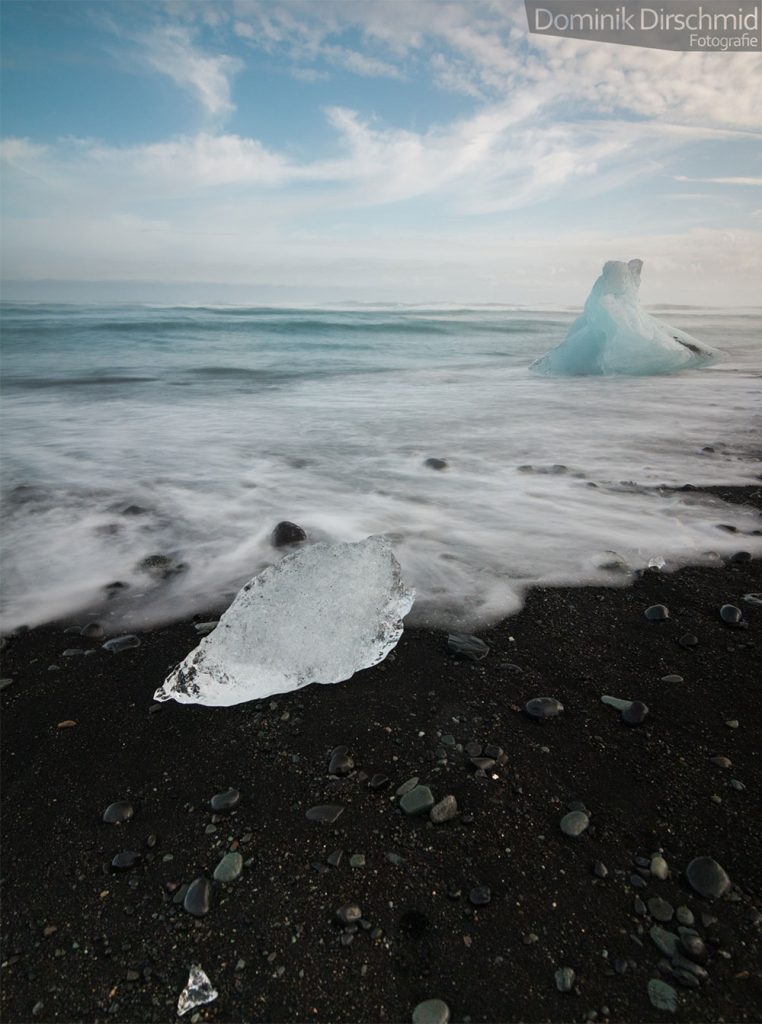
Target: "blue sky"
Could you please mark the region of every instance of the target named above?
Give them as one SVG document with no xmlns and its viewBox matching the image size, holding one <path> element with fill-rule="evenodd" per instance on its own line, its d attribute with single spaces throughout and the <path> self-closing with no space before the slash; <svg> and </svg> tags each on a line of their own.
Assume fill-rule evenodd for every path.
<svg viewBox="0 0 762 1024">
<path fill-rule="evenodd" d="M 3 267 L 7 295 L 220 301 L 580 302 L 604 259 L 638 257 L 645 259 L 643 298 L 653 301 L 757 305 L 762 266 L 761 63 L 759 54 L 682 53 L 528 36 L 523 6 L 517 2 L 418 0 L 271 0 L 100 3 L 6 0 L 2 9 Z"/>
</svg>

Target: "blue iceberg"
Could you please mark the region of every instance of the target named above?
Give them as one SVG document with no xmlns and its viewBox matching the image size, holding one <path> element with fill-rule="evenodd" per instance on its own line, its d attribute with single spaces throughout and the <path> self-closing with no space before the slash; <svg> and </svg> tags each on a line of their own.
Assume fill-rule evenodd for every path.
<svg viewBox="0 0 762 1024">
<path fill-rule="evenodd" d="M 708 364 L 717 357 L 718 352 L 688 334 L 648 314 L 641 307 L 638 293 L 643 260 L 635 259 L 628 262 L 610 261 L 606 263 L 587 300 L 582 315 L 571 325 L 563 342 L 530 365 L 532 372 L 552 376 L 599 375 L 650 375 L 671 373 Z"/>
</svg>

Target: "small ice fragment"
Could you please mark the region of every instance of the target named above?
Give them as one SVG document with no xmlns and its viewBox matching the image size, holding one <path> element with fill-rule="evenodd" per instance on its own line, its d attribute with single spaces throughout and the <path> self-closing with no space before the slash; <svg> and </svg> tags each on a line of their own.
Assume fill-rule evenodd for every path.
<svg viewBox="0 0 762 1024">
<path fill-rule="evenodd" d="M 140 641 L 138 637 L 133 635 L 126 635 L 110 639 L 103 644 L 102 648 L 112 653 L 118 653 L 124 650 L 140 646 Z"/>
<path fill-rule="evenodd" d="M 661 321 L 647 313 L 641 307 L 638 294 L 642 261 L 635 259 L 628 262 L 610 261 L 606 263 L 587 300 L 582 315 L 573 322 L 561 344 L 533 362 L 529 368 L 535 373 L 554 376 L 595 375 L 654 375 L 674 372 L 707 364 L 716 359 L 717 352 L 688 334 Z"/>
<path fill-rule="evenodd" d="M 177 1014 L 181 1016 L 197 1007 L 211 1002 L 218 998 L 218 993 L 213 987 L 209 978 L 199 965 L 193 965 L 190 969 L 188 981 L 186 986 L 179 996 Z"/>
<path fill-rule="evenodd" d="M 750 604 L 758 606 L 762 606 L 762 593 L 748 593 L 743 596 L 743 601 Z"/>
<path fill-rule="evenodd" d="M 357 543 L 320 543 L 298 550 L 256 576 L 243 587 L 214 630 L 170 674 L 155 694 L 155 700 L 227 706 L 296 689 L 313 682 L 329 684 L 351 678 L 359 670 L 379 663 L 396 645 L 403 631 L 403 619 L 413 605 L 414 593 L 406 588 L 389 541 L 378 535 Z"/>
<path fill-rule="evenodd" d="M 660 570 L 666 567 L 666 560 L 659 556 L 655 556 L 648 560 L 648 568 L 654 568 Z"/>
</svg>

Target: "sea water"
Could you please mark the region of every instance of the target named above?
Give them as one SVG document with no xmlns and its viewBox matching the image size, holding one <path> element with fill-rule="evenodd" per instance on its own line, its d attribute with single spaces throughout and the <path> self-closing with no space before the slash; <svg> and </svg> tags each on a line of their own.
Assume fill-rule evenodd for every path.
<svg viewBox="0 0 762 1024">
<path fill-rule="evenodd" d="M 531 361 L 561 340 L 577 311 L 499 307 L 294 309 L 6 304 L 3 309 L 2 408 L 3 556 L 2 629 L 38 624 L 59 616 L 84 617 L 110 595 L 111 622 L 135 628 L 227 604 L 243 581 L 283 555 L 270 544 L 271 530 L 283 518 L 300 524 L 312 540 L 357 541 L 371 534 L 388 535 L 417 601 L 408 621 L 461 629 L 473 628 L 516 610 L 532 583 L 624 583 L 652 558 L 664 558 L 670 568 L 743 549 L 762 552 L 756 513 L 679 487 L 759 483 L 762 310 L 728 311 L 675 307 L 654 312 L 724 353 L 717 365 L 663 377 L 546 379 L 527 372 Z M 169 571 L 146 571 L 142 560 L 157 554 Z M 443 471 L 426 466 L 428 457 L 446 461 Z"/>
</svg>

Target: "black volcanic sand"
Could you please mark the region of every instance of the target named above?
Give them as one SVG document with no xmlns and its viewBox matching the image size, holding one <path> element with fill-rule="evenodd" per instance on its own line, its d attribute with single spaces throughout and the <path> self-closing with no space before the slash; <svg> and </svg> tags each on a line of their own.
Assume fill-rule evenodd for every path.
<svg viewBox="0 0 762 1024">
<path fill-rule="evenodd" d="M 743 1021 L 762 1018 L 762 849 L 760 803 L 762 792 L 762 608 L 741 601 L 744 593 L 762 591 L 761 561 L 644 574 L 629 588 L 534 589 L 520 614 L 480 633 L 492 652 L 478 665 L 452 659 L 443 633 L 409 629 L 386 662 L 349 680 L 226 709 L 152 703 L 152 694 L 168 672 L 199 640 L 190 621 L 143 633 L 141 647 L 112 655 L 54 625 L 10 637 L 5 651 L 3 704 L 3 1020 L 172 1021 L 192 963 L 203 965 L 220 997 L 184 1019 L 224 1021 L 408 1021 L 420 1000 L 441 997 L 459 1021 Z M 654 920 L 635 912 L 636 895 L 689 907 L 708 946 L 707 978 L 697 990 L 681 988 L 675 1015 L 652 1007 L 646 987 L 665 961 L 648 934 Z M 212 873 L 221 856 L 236 843 L 248 863 L 238 883 L 213 886 L 213 909 L 199 920 L 171 901 L 178 885 Z M 454 793 L 461 814 L 440 826 L 401 814 L 393 791 L 412 775 L 430 786 L 436 799 Z M 690 890 L 683 871 L 699 854 L 721 862 L 734 886 L 711 904 Z M 479 777 L 463 751 L 451 748 L 445 765 L 435 755 L 442 735 L 504 747 L 507 761 Z M 651 711 L 641 728 L 627 728 L 602 694 L 645 701 Z M 635 857 L 665 856 L 671 877 L 634 888 Z M 539 723 L 523 714 L 523 703 L 535 696 L 556 696 L 566 709 L 556 720 Z M 344 946 L 335 911 L 356 901 L 370 925 Z M 211 796 L 231 786 L 241 790 L 241 803 L 208 834 Z M 558 821 L 576 801 L 590 811 L 591 827 L 576 840 L 562 834 Z M 355 773 L 341 779 L 327 777 L 329 751 L 343 743 L 355 761 Z M 309 822 L 304 812 L 321 803 L 341 803 L 345 812 L 334 825 Z M 131 800 L 135 818 L 120 826 L 100 821 L 107 804 Z M 719 607 L 728 601 L 741 607 L 749 628 L 731 628 L 719 621 Z M 143 854 L 137 867 L 113 874 L 111 857 L 128 848 Z M 558 992 L 553 973 L 562 966 L 577 972 L 572 992 Z M 649 623 L 642 612 L 654 602 L 669 606 L 669 621 Z M 473 908 L 468 895 L 476 885 L 491 888 L 491 903 Z M 724 494 L 762 508 L 758 488 Z M 369 775 L 387 773 L 392 785 L 376 793 L 367 787 Z M 67 647 L 93 647 L 96 655 L 61 658 Z M 337 868 L 324 865 L 335 849 L 346 851 Z M 695 648 L 677 643 L 688 632 L 700 638 Z M 365 854 L 364 867 L 349 866 L 354 853 Z M 595 876 L 595 861 L 605 862 L 608 877 Z M 728 769 L 712 762 L 718 754 L 733 761 Z M 675 672 L 684 682 L 660 681 Z"/>
</svg>

